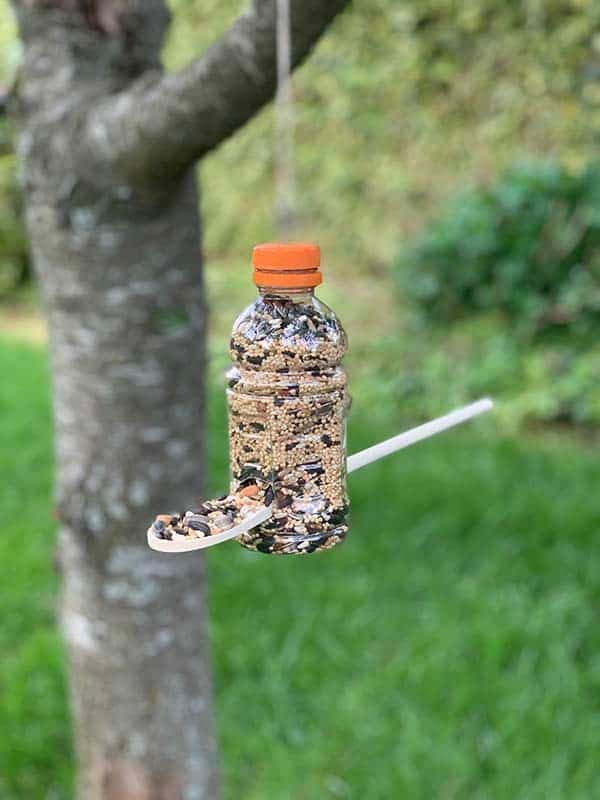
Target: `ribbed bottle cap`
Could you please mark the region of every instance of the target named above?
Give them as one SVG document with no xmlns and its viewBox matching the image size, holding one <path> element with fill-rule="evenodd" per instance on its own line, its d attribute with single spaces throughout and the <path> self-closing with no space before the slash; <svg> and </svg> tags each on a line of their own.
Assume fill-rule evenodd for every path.
<svg viewBox="0 0 600 800">
<path fill-rule="evenodd" d="M 264 243 L 253 247 L 252 262 L 254 268 L 253 279 L 256 286 L 263 287 L 288 288 L 312 288 L 322 283 L 322 275 L 320 271 L 320 247 L 313 243 Z"/>
</svg>

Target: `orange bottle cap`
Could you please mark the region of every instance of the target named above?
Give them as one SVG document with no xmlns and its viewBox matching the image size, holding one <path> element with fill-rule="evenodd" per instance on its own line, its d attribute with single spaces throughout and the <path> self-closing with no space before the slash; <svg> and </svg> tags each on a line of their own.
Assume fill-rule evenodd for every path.
<svg viewBox="0 0 600 800">
<path fill-rule="evenodd" d="M 253 247 L 252 262 L 254 269 L 253 279 L 256 286 L 263 287 L 290 288 L 312 288 L 322 283 L 322 275 L 320 271 L 320 247 L 313 243 L 265 243 Z"/>
</svg>

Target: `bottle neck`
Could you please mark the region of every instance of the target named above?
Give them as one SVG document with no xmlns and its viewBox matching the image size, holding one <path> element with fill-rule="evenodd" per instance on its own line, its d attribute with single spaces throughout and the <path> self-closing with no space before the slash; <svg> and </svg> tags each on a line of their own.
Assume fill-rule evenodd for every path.
<svg viewBox="0 0 600 800">
<path fill-rule="evenodd" d="M 261 286 L 258 289 L 261 298 L 272 297 L 279 299 L 286 299 L 295 302 L 305 302 L 310 300 L 314 295 L 314 288 L 297 288 L 267 287 Z"/>
</svg>

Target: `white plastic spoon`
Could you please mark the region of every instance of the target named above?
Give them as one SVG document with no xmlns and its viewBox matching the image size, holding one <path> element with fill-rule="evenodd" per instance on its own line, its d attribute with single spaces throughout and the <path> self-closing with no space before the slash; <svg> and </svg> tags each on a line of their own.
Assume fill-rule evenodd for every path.
<svg viewBox="0 0 600 800">
<path fill-rule="evenodd" d="M 347 460 L 347 472 L 350 473 L 395 452 L 453 427 L 490 410 L 494 404 L 490 398 L 484 398 L 475 402 L 374 445 L 350 456 Z M 234 538 L 267 520 L 271 515 L 271 510 L 265 506 L 259 506 L 255 512 L 246 516 L 242 522 L 222 533 L 208 536 L 201 539 L 194 538 L 175 540 L 169 540 L 158 538 L 150 526 L 147 533 L 148 544 L 152 549 L 162 552 L 177 553 L 195 551 L 216 545 Z"/>
</svg>

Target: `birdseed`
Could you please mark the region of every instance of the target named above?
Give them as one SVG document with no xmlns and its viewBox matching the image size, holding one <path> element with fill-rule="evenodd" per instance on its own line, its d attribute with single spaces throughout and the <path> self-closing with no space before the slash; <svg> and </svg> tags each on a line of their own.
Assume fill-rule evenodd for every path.
<svg viewBox="0 0 600 800">
<path fill-rule="evenodd" d="M 261 508 L 262 504 L 253 498 L 239 494 L 225 495 L 213 500 L 206 501 L 198 508 L 181 513 L 162 515 L 157 516 L 151 527 L 152 533 L 160 539 L 175 541 L 186 539 L 200 539 L 224 532 L 241 523 L 245 517 Z"/>
<path fill-rule="evenodd" d="M 345 373 L 340 364 L 346 349 L 345 333 L 335 315 L 314 297 L 272 296 L 266 294 L 258 299 L 235 323 L 230 345 L 230 352 L 234 365 L 228 374 L 228 392 L 231 482 L 231 492 L 249 495 L 272 509 L 272 517 L 262 524 L 240 535 L 239 540 L 244 547 L 266 553 L 283 554 L 303 554 L 331 548 L 343 540 L 348 530 L 347 517 L 345 422 L 349 404 Z"/>
</svg>

